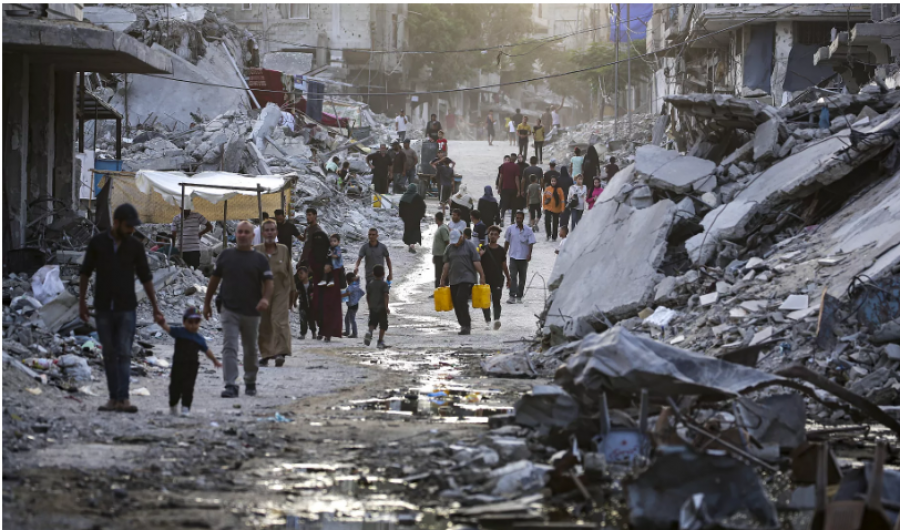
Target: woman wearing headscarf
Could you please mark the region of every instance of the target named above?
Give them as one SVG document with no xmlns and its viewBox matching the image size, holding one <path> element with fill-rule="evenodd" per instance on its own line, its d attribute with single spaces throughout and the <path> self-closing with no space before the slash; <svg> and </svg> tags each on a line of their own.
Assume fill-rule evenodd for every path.
<svg viewBox="0 0 900 530">
<path fill-rule="evenodd" d="M 332 337 L 341 338 L 343 330 L 343 318 L 341 298 L 341 279 L 344 272 L 344 268 L 334 269 L 327 275 L 324 271 L 325 267 L 330 261 L 328 254 L 330 247 L 330 237 L 320 228 L 308 236 L 304 251 L 307 256 L 308 266 L 312 274 L 313 293 L 313 306 L 312 311 L 317 324 L 319 334 L 316 338 L 329 342 Z M 307 246 L 311 248 L 309 252 L 305 251 Z"/>
<path fill-rule="evenodd" d="M 563 165 L 560 171 L 560 176 L 558 180 L 559 186 L 563 191 L 564 200 L 568 201 L 569 190 L 574 183 L 574 181 L 570 174 L 567 166 Z M 571 211 L 569 208 L 565 208 L 559 218 L 560 224 L 563 226 L 568 226 L 569 220 L 571 215 Z"/>
<path fill-rule="evenodd" d="M 595 206 L 596 202 L 603 191 L 601 180 L 599 176 L 593 178 L 593 188 L 591 194 L 587 197 L 586 201 L 588 205 L 588 210 L 592 209 Z"/>
<path fill-rule="evenodd" d="M 584 161 L 582 170 L 583 180 L 587 189 L 587 195 L 589 196 L 593 189 L 593 179 L 600 174 L 601 166 L 601 161 L 598 152 L 592 144 L 588 149 Z"/>
<path fill-rule="evenodd" d="M 290 250 L 284 245 L 277 243 L 277 226 L 274 220 L 268 219 L 260 226 L 264 243 L 254 246 L 255 250 L 266 256 L 273 275 L 274 287 L 271 301 L 268 308 L 261 313 L 258 334 L 258 344 L 263 366 L 267 366 L 270 359 L 274 359 L 276 367 L 281 367 L 285 361 L 285 356 L 291 355 L 290 307 L 296 290 L 293 278 L 294 271 L 292 263 Z"/>
<path fill-rule="evenodd" d="M 563 191 L 559 185 L 556 177 L 551 177 L 550 183 L 545 189 L 543 195 L 543 205 L 545 216 L 545 231 L 547 240 L 556 241 L 559 223 L 559 218 L 565 207 L 565 199 Z"/>
<path fill-rule="evenodd" d="M 468 194 L 466 185 L 460 185 L 459 192 L 451 197 L 451 203 L 450 207 L 452 212 L 453 209 L 460 209 L 460 218 L 464 220 L 467 227 L 470 225 L 470 212 L 475 206 L 475 200 Z"/>
<path fill-rule="evenodd" d="M 477 208 L 481 214 L 483 220 L 488 226 L 495 225 L 499 225 L 501 221 L 500 214 L 499 203 L 494 195 L 491 185 L 484 186 L 484 194 L 479 200 Z"/>
<path fill-rule="evenodd" d="M 414 245 L 422 243 L 421 230 L 421 219 L 425 217 L 426 211 L 426 206 L 423 199 L 418 193 L 418 189 L 416 184 L 410 184 L 400 200 L 399 207 L 399 216 L 403 220 L 404 224 L 403 242 L 409 246 L 409 252 L 415 253 Z"/>
</svg>

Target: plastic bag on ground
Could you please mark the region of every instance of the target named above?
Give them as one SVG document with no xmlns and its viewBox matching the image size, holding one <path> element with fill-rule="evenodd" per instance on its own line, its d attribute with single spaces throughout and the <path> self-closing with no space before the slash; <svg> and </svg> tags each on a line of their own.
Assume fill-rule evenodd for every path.
<svg viewBox="0 0 900 530">
<path fill-rule="evenodd" d="M 56 298 L 59 294 L 66 289 L 59 277 L 60 269 L 59 265 L 45 265 L 38 270 L 32 278 L 32 289 L 34 297 L 39 300 L 42 304 L 46 304 Z"/>
</svg>

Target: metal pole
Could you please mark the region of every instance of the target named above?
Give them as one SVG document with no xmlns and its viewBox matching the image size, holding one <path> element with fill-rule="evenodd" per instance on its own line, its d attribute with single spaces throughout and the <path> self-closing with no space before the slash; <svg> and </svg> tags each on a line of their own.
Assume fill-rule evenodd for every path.
<svg viewBox="0 0 900 530">
<path fill-rule="evenodd" d="M 122 160 L 122 122 L 121 118 L 116 118 L 116 160 Z"/>
<path fill-rule="evenodd" d="M 285 199 L 284 188 L 281 189 L 280 195 L 281 209 L 285 212 L 286 216 L 288 212 L 285 211 Z"/>
<path fill-rule="evenodd" d="M 183 258 L 184 229 L 185 217 L 184 213 L 185 199 L 185 184 L 182 183 L 181 186 L 182 191 L 181 196 L 181 213 L 180 218 L 181 224 L 179 238 L 179 250 Z"/>
<path fill-rule="evenodd" d="M 223 250 L 227 248 L 227 212 L 228 202 L 227 199 L 224 203 L 223 216 Z"/>
<path fill-rule="evenodd" d="M 630 135 L 632 131 L 632 92 L 633 88 L 631 82 L 631 68 L 630 51 L 632 43 L 631 34 L 626 28 L 627 37 L 629 44 L 626 50 L 628 62 L 627 63 L 627 79 L 626 102 L 626 110 L 628 118 L 628 134 Z M 630 23 L 631 18 L 630 13 L 630 3 L 626 5 L 626 20 L 627 20 L 626 24 Z"/>
<path fill-rule="evenodd" d="M 261 228 L 262 220 L 262 207 L 261 194 L 262 188 L 260 184 L 257 184 L 257 193 L 258 211 L 258 215 L 260 226 Z"/>
<path fill-rule="evenodd" d="M 84 72 L 80 72 L 80 91 L 79 98 L 80 102 L 79 115 L 79 152 L 84 154 L 84 125 L 85 117 L 84 113 L 85 107 L 85 79 Z"/>
<path fill-rule="evenodd" d="M 618 116 L 619 98 L 618 96 L 619 80 L 618 72 L 619 68 L 618 62 L 619 58 L 619 44 L 621 17 L 621 5 L 616 3 L 616 22 L 614 27 L 615 29 L 615 61 L 616 61 L 614 69 L 614 96 L 615 100 L 614 105 L 614 123 L 613 138 L 618 140 Z"/>
</svg>

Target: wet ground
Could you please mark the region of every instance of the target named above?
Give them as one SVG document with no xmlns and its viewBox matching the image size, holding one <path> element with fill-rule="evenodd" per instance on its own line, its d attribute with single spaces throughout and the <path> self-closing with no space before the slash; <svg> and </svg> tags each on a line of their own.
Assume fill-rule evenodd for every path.
<svg viewBox="0 0 900 530">
<path fill-rule="evenodd" d="M 505 416 L 516 398 L 536 381 L 484 378 L 478 363 L 487 356 L 526 347 L 536 330 L 535 315 L 544 307 L 544 280 L 552 270 L 555 246 L 539 235 L 523 305 L 504 305 L 501 329 L 497 332 L 475 324 L 472 336 L 460 337 L 453 313 L 435 313 L 432 298 L 431 228 L 424 233 L 425 248 L 411 255 L 400 241 L 387 241 L 396 267 L 386 351 L 364 346 L 361 340 L 293 341 L 293 354 L 283 368 L 261 368 L 257 398 L 219 399 L 221 373 L 202 363 L 191 418 L 170 417 L 167 413 L 167 370 L 148 367 L 148 374 L 133 381 L 132 389 L 145 388 L 150 395 L 132 397 L 141 410 L 137 415 L 101 414 L 95 408 L 105 401 L 104 383 L 95 368 L 94 397 L 43 386 L 40 396 L 27 391 L 36 385 L 17 373 L 3 372 L 3 528 L 106 529 L 213 528 L 304 528 L 341 529 L 406 527 L 443 528 L 454 505 L 434 485 L 422 486 L 422 468 L 446 465 L 450 446 L 485 432 L 491 417 Z M 450 142 L 450 153 L 473 196 L 480 197 L 484 185 L 493 184 L 497 167 L 510 147 L 476 142 Z M 203 327 L 214 351 L 220 351 L 219 330 Z M 161 340 L 155 355 L 168 360 L 172 348 Z M 365 325 L 365 310 L 361 310 L 357 324 Z M 473 323 L 483 320 L 473 311 Z M 437 204 L 429 201 L 429 215 Z"/>
</svg>

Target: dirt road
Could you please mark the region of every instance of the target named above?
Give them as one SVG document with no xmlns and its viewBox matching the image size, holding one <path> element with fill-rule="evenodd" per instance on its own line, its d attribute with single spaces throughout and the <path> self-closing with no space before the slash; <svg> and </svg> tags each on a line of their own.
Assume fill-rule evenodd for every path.
<svg viewBox="0 0 900 530">
<path fill-rule="evenodd" d="M 103 414 L 95 409 L 106 400 L 102 373 L 95 368 L 94 397 L 44 387 L 40 396 L 26 391 L 36 384 L 6 369 L 3 382 L 3 523 L 5 528 L 109 529 L 210 528 L 280 528 L 297 516 L 305 528 L 318 519 L 395 521 L 399 513 L 440 527 L 440 516 L 453 505 L 441 499 L 433 488 L 417 491 L 412 477 L 451 444 L 487 430 L 485 414 L 501 412 L 536 381 L 484 378 L 478 364 L 483 357 L 525 346 L 536 330 L 536 314 L 544 307 L 545 285 L 555 259 L 554 246 L 539 234 L 523 305 L 504 305 L 501 330 L 494 331 L 475 325 L 471 336 L 460 337 L 453 313 L 435 313 L 431 299 L 433 275 L 430 248 L 433 225 L 429 221 L 420 253 L 409 254 L 400 240 L 387 240 L 395 264 L 391 321 L 386 351 L 364 346 L 361 339 L 323 342 L 293 340 L 293 354 L 282 368 L 261 368 L 257 397 L 228 400 L 217 397 L 222 388 L 221 373 L 202 363 L 191 418 L 169 417 L 167 403 L 168 370 L 148 367 L 146 374 L 133 375 L 132 389 L 146 388 L 150 395 L 132 397 L 141 410 L 137 415 Z M 451 142 L 448 151 L 472 196 L 479 197 L 485 185 L 493 185 L 503 155 L 514 150 L 501 142 Z M 216 352 L 221 351 L 221 331 L 205 324 L 202 330 Z M 163 337 L 153 349 L 157 357 L 171 360 L 171 343 Z M 357 322 L 362 330 L 367 319 L 363 308 Z M 473 322 L 482 322 L 480 311 L 472 311 Z M 429 219 L 438 205 L 428 201 Z M 449 396 L 426 396 L 440 390 Z"/>
</svg>

